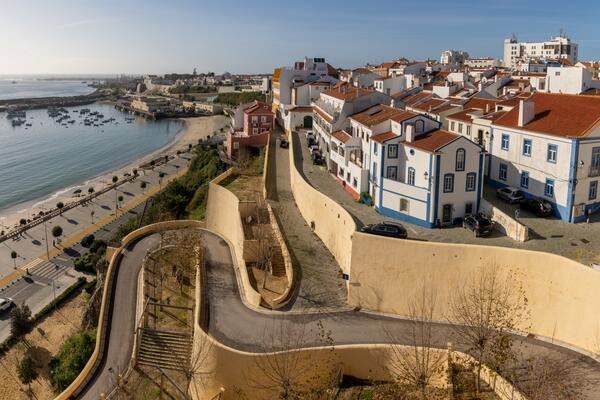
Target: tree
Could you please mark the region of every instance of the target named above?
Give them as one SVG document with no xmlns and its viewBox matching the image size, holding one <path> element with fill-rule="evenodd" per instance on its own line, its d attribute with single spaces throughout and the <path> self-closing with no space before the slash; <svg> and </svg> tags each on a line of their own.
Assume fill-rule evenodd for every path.
<svg viewBox="0 0 600 400">
<path fill-rule="evenodd" d="M 476 370 L 475 383 L 476 394 L 479 395 L 481 387 L 481 366 L 486 365 L 493 370 L 498 371 L 514 359 L 515 355 L 512 348 L 514 337 L 511 332 L 520 329 L 527 318 L 527 299 L 515 276 L 509 273 L 503 280 L 497 265 L 486 265 L 461 286 L 456 289 L 450 300 L 450 311 L 449 315 L 456 341 L 466 347 L 466 352 L 473 356 Z"/>
<path fill-rule="evenodd" d="M 121 195 L 119 196 L 118 197 L 118 203 L 117 203 L 118 205 L 123 202 L 123 198 L 124 199 L 122 195 Z"/>
<path fill-rule="evenodd" d="M 64 342 L 56 356 L 50 361 L 51 375 L 51 380 L 54 391 L 58 394 L 71 384 L 79 374 L 84 367 L 95 348 L 95 331 L 83 331 L 70 337 Z"/>
<path fill-rule="evenodd" d="M 93 210 L 91 210 L 90 214 L 91 218 L 91 222 L 92 224 L 94 223 L 94 219 L 95 211 Z"/>
<path fill-rule="evenodd" d="M 118 178 L 117 176 L 113 176 L 112 178 L 112 182 L 113 184 L 118 182 Z"/>
<path fill-rule="evenodd" d="M 159 171 L 159 184 L 162 189 L 162 181 L 165 176 L 165 173 L 161 171 L 160 173 Z"/>
<path fill-rule="evenodd" d="M 395 380 L 402 384 L 406 384 L 418 389 L 423 400 L 429 399 L 432 380 L 442 372 L 448 355 L 438 348 L 445 344 L 443 339 L 434 340 L 434 317 L 436 309 L 436 291 L 430 286 L 426 286 L 425 281 L 412 298 L 408 305 L 410 322 L 410 336 L 406 346 L 397 343 L 406 343 L 406 339 L 396 336 L 392 330 L 384 327 L 385 332 L 389 339 L 391 351 L 390 364 Z"/>
<path fill-rule="evenodd" d="M 11 322 L 11 335 L 18 340 L 23 338 L 23 336 L 30 332 L 33 327 L 33 321 L 31 317 L 31 309 L 24 303 L 20 305 L 17 305 L 12 309 L 10 314 Z"/>
<path fill-rule="evenodd" d="M 147 186 L 147 183 L 143 181 L 140 184 L 140 188 L 142 189 L 142 193 L 144 193 Z"/>
<path fill-rule="evenodd" d="M 90 194 L 94 193 L 94 189 L 93 187 L 89 187 L 88 189 L 88 193 Z"/>
<path fill-rule="evenodd" d="M 21 361 L 18 366 L 18 376 L 22 383 L 27 385 L 37 378 L 38 374 L 36 368 L 35 363 L 31 355 L 26 355 Z"/>
<path fill-rule="evenodd" d="M 57 225 L 52 228 L 52 236 L 56 238 L 60 237 L 63 233 L 63 230 L 61 226 Z"/>
<path fill-rule="evenodd" d="M 19 221 L 20 226 L 21 225 L 25 225 L 27 222 L 27 220 L 23 218 L 22 217 Z"/>
<path fill-rule="evenodd" d="M 64 207 L 64 203 L 62 202 L 58 202 L 56 205 L 56 207 L 60 212 L 62 215 L 62 210 Z"/>
<path fill-rule="evenodd" d="M 152 160 L 150 163 L 152 169 L 154 169 L 155 164 L 156 164 L 155 160 Z"/>
<path fill-rule="evenodd" d="M 138 175 L 138 171 L 135 167 L 132 171 L 134 176 L 137 176 Z"/>
<path fill-rule="evenodd" d="M 12 252 L 11 250 L 11 258 L 13 259 L 14 269 L 16 269 L 16 260 L 18 256 L 17 252 L 13 250 Z"/>
<path fill-rule="evenodd" d="M 165 155 L 164 158 L 164 162 L 167 163 L 168 163 L 169 159 L 169 155 Z"/>
</svg>

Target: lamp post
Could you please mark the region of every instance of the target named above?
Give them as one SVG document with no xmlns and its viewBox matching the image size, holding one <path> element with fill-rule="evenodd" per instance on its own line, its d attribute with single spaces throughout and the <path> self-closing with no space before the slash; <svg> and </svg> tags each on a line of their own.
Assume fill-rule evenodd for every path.
<svg viewBox="0 0 600 400">
<path fill-rule="evenodd" d="M 46 246 L 47 254 L 47 258 L 48 262 L 50 260 L 49 255 L 49 247 L 48 238 L 47 225 L 47 221 L 45 217 L 46 216 L 41 217 L 44 218 L 44 227 Z"/>
</svg>

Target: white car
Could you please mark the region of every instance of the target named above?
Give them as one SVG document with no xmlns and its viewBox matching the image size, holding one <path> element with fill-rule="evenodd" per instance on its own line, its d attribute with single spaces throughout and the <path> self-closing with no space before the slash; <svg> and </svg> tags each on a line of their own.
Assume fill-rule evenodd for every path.
<svg viewBox="0 0 600 400">
<path fill-rule="evenodd" d="M 9 298 L 0 298 L 0 311 L 5 311 L 9 309 L 14 303 L 13 299 Z"/>
<path fill-rule="evenodd" d="M 311 130 L 307 130 L 305 133 L 306 137 L 311 136 L 313 136 L 313 131 Z"/>
</svg>

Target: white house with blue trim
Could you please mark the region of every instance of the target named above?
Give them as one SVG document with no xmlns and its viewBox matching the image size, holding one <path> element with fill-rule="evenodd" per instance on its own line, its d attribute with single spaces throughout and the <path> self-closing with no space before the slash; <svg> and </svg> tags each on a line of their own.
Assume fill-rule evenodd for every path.
<svg viewBox="0 0 600 400">
<path fill-rule="evenodd" d="M 409 119 L 401 122 L 392 123 L 392 131 L 372 136 L 370 142 L 370 162 L 369 171 L 371 195 L 374 201 L 374 206 L 381 214 L 429 228 L 453 224 L 456 219 L 462 218 L 466 215 L 478 212 L 481 200 L 483 172 L 483 151 L 481 147 L 462 136 L 439 129 L 439 123 L 432 129 L 424 130 L 416 127 L 416 122 Z"/>
<path fill-rule="evenodd" d="M 555 215 L 564 221 L 577 222 L 584 220 L 587 214 L 600 210 L 600 198 L 598 192 L 598 186 L 600 178 L 600 97 L 541 93 L 537 92 L 494 122 L 491 127 L 489 147 L 489 183 L 495 187 L 513 186 L 522 189 L 526 196 L 541 197 L 552 203 Z"/>
</svg>

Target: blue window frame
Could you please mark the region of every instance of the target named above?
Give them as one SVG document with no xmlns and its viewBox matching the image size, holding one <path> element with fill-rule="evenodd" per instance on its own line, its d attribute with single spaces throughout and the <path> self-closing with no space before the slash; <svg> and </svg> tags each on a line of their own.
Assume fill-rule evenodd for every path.
<svg viewBox="0 0 600 400">
<path fill-rule="evenodd" d="M 499 164 L 499 174 L 498 176 L 499 180 L 506 181 L 507 179 L 507 169 L 508 171 L 507 164 L 500 163 L 502 164 Z"/>
<path fill-rule="evenodd" d="M 527 156 L 531 156 L 532 148 L 532 140 L 530 139 L 524 139 L 523 146 L 523 155 Z"/>
<path fill-rule="evenodd" d="M 415 175 L 415 170 L 413 167 L 409 167 L 408 169 L 407 184 L 410 185 L 415 185 L 415 179 L 416 173 Z"/>
<path fill-rule="evenodd" d="M 389 145 L 388 146 L 388 158 L 394 159 L 398 158 L 398 145 L 396 144 L 391 144 Z"/>
<path fill-rule="evenodd" d="M 529 185 L 529 172 L 527 171 L 522 171 L 521 175 L 521 179 L 520 186 L 523 188 L 528 189 Z"/>
<path fill-rule="evenodd" d="M 466 178 L 466 186 L 465 190 L 468 192 L 473 191 L 475 191 L 476 185 L 476 173 L 470 172 L 472 173 L 467 173 Z"/>
<path fill-rule="evenodd" d="M 590 182 L 589 191 L 589 197 L 588 195 L 589 200 L 595 200 L 597 197 L 598 181 L 592 181 Z"/>
<path fill-rule="evenodd" d="M 444 175 L 443 186 L 443 192 L 446 193 L 450 193 L 454 191 L 454 174 L 449 173 Z"/>
<path fill-rule="evenodd" d="M 508 150 L 509 148 L 509 135 L 507 134 L 502 134 L 501 145 L 501 149 L 504 150 Z"/>
<path fill-rule="evenodd" d="M 545 187 L 544 192 L 545 196 L 549 197 L 553 197 L 554 195 L 554 188 L 555 182 L 553 179 L 549 179 L 547 178 L 545 183 Z"/>
<path fill-rule="evenodd" d="M 458 148 L 456 152 L 455 170 L 458 171 L 464 171 L 465 169 L 465 149 L 461 148 Z"/>
<path fill-rule="evenodd" d="M 557 145 L 551 144 L 549 144 L 547 148 L 547 161 L 549 162 L 556 163 L 557 161 Z"/>
</svg>

